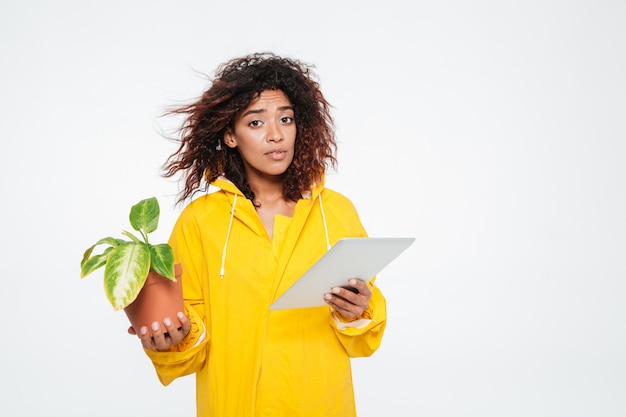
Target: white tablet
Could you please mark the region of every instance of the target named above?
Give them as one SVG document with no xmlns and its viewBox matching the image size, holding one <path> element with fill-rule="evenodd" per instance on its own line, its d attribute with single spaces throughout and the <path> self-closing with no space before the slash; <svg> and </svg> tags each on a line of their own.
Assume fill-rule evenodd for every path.
<svg viewBox="0 0 626 417">
<path fill-rule="evenodd" d="M 328 293 L 332 287 L 349 285 L 347 281 L 351 278 L 358 278 L 367 281 L 374 277 L 386 266 L 396 258 L 414 242 L 416 238 L 382 237 L 368 237 L 364 238 L 342 238 L 327 252 L 296 282 L 271 305 L 271 310 L 322 306 L 326 305 L 323 299 L 324 294 Z"/>
</svg>

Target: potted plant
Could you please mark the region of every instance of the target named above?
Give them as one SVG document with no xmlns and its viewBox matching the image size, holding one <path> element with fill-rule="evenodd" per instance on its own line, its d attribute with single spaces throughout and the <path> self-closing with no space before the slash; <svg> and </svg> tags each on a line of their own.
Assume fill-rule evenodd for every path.
<svg viewBox="0 0 626 417">
<path fill-rule="evenodd" d="M 141 201 L 131 207 L 129 218 L 131 226 L 141 237 L 127 231 L 121 233 L 129 239 L 106 237 L 101 239 L 85 251 L 81 264 L 81 279 L 104 266 L 104 284 L 106 296 L 115 310 L 124 309 L 136 333 L 145 325 L 151 333 L 151 323 L 157 321 L 161 323 L 162 331 L 167 332 L 161 321 L 167 316 L 176 324 L 180 325 L 176 313 L 183 310 L 183 302 L 181 282 L 182 269 L 180 264 L 174 264 L 174 257 L 172 249 L 168 244 L 151 244 L 147 236 L 157 229 L 160 212 L 159 204 L 155 196 Z M 94 254 L 94 249 L 101 245 L 107 245 L 101 253 Z"/>
</svg>

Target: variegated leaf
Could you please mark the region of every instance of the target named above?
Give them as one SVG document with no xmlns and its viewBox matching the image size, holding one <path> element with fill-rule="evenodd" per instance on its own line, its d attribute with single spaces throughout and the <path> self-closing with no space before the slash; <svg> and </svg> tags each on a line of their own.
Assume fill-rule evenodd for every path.
<svg viewBox="0 0 626 417">
<path fill-rule="evenodd" d="M 172 249 L 168 244 L 160 244 L 151 246 L 151 261 L 152 269 L 161 275 L 173 281 L 176 281 L 174 269 L 174 257 Z"/>
<path fill-rule="evenodd" d="M 129 218 L 130 218 L 130 222 L 133 228 L 138 231 L 142 231 L 146 234 L 154 232 L 157 229 L 160 212 L 158 201 L 155 196 L 150 198 L 145 199 L 132 206 Z"/>
<path fill-rule="evenodd" d="M 109 255 L 106 264 L 104 276 L 106 295 L 116 311 L 125 307 L 135 299 L 146 281 L 150 266 L 150 250 L 148 246 L 142 243 L 127 243 L 114 248 Z"/>
<path fill-rule="evenodd" d="M 108 244 L 112 246 L 113 247 L 117 246 L 121 243 L 126 243 L 123 241 L 121 241 L 112 237 L 107 237 L 102 239 L 101 239 L 85 251 L 81 263 L 81 267 L 87 262 L 93 252 L 94 249 L 99 245 L 104 244 Z"/>
<path fill-rule="evenodd" d="M 109 247 L 104 250 L 102 254 L 95 255 L 87 259 L 83 259 L 83 262 L 81 262 L 81 278 L 83 278 L 106 264 L 109 253 L 115 248 L 113 247 Z"/>
</svg>

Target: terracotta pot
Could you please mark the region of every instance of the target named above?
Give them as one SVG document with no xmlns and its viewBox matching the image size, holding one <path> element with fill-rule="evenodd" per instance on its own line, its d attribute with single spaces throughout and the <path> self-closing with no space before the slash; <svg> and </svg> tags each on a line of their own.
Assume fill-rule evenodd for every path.
<svg viewBox="0 0 626 417">
<path fill-rule="evenodd" d="M 156 321 L 161 324 L 161 329 L 164 333 L 167 332 L 162 322 L 164 318 L 169 317 L 175 325 L 180 328 L 181 324 L 177 316 L 177 312 L 182 312 L 184 308 L 182 290 L 182 265 L 178 263 L 175 266 L 175 272 L 176 282 L 171 281 L 155 272 L 151 271 L 148 276 L 144 286 L 135 300 L 129 305 L 124 310 L 134 330 L 138 334 L 142 326 L 146 326 L 150 335 L 152 335 L 151 324 Z"/>
</svg>

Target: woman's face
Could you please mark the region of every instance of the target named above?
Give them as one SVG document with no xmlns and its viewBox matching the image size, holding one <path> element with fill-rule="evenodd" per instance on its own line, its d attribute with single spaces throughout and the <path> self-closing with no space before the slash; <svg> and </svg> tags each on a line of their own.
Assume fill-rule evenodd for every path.
<svg viewBox="0 0 626 417">
<path fill-rule="evenodd" d="M 224 136 L 224 143 L 231 148 L 237 148 L 244 162 L 248 181 L 265 178 L 274 180 L 285 172 L 293 160 L 295 139 L 297 133 L 293 107 L 286 95 L 281 90 L 266 90 L 235 118 L 234 129 L 228 128 Z"/>
</svg>

